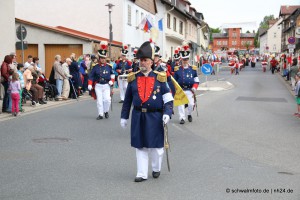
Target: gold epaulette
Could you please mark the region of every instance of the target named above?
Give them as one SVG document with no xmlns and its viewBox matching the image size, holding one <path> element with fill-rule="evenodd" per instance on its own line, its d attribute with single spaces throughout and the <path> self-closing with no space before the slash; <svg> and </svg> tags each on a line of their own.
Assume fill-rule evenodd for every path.
<svg viewBox="0 0 300 200">
<path fill-rule="evenodd" d="M 106 63 L 111 67 L 113 67 L 110 63 Z"/>
<path fill-rule="evenodd" d="M 162 72 L 152 71 L 157 74 L 157 80 L 160 82 L 167 82 L 167 76 L 166 72 Z"/>
<path fill-rule="evenodd" d="M 174 69 L 175 72 L 179 70 L 179 66 L 175 66 Z"/>
<path fill-rule="evenodd" d="M 135 73 L 136 75 L 136 72 L 132 72 L 128 74 L 127 81 L 129 83 L 135 80 L 136 78 Z"/>
<path fill-rule="evenodd" d="M 193 64 L 192 69 L 197 71 L 198 69 L 198 67 L 194 65 Z"/>
</svg>

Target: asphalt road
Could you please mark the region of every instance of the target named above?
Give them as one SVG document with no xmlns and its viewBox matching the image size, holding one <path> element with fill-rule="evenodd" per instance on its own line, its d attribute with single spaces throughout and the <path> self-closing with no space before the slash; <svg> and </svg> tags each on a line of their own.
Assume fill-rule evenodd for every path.
<svg viewBox="0 0 300 200">
<path fill-rule="evenodd" d="M 169 138 L 171 145 L 170 161 L 172 172 L 168 172 L 165 159 L 161 175 L 157 180 L 152 178 L 149 171 L 149 179 L 141 183 L 133 183 L 136 171 L 135 149 L 130 146 L 129 128 L 124 130 L 119 126 L 121 104 L 117 103 L 119 99 L 116 93 L 110 118 L 96 121 L 96 102 L 92 100 L 87 100 L 49 109 L 0 122 L 0 200 L 81 200 L 116 199 L 179 199 L 223 200 L 244 199 L 300 200 L 300 135 L 299 130 L 300 120 L 291 115 L 297 110 L 294 98 L 287 89 L 283 80 L 277 75 L 272 75 L 270 71 L 263 73 L 259 65 L 255 69 L 248 67 L 238 75 L 229 75 L 229 70 L 223 70 L 218 77 L 230 82 L 236 86 L 232 90 L 217 92 L 202 92 L 198 98 L 199 118 L 193 113 L 193 122 L 180 126 L 177 113 L 172 119 L 169 125 Z M 210 80 L 217 78 L 209 76 Z"/>
</svg>

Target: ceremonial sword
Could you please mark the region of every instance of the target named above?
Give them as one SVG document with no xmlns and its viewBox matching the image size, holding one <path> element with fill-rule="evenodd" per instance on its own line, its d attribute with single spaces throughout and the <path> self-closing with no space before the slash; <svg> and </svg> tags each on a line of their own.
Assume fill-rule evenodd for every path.
<svg viewBox="0 0 300 200">
<path fill-rule="evenodd" d="M 169 161 L 168 150 L 170 149 L 170 145 L 168 139 L 168 129 L 167 124 L 164 123 L 164 140 L 165 138 L 164 143 L 164 147 L 166 151 L 166 155 L 167 161 L 168 170 L 170 173 L 170 165 Z"/>
<path fill-rule="evenodd" d="M 197 116 L 198 118 L 198 111 L 197 102 L 196 95 L 197 94 L 193 93 L 194 100 L 196 109 Z"/>
</svg>

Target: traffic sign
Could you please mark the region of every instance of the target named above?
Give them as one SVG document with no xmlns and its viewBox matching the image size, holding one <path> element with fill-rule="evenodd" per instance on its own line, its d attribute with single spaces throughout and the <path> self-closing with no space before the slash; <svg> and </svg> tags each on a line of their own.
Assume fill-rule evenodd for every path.
<svg viewBox="0 0 300 200">
<path fill-rule="evenodd" d="M 201 72 L 205 75 L 210 75 L 212 73 L 213 69 L 211 65 L 207 63 L 201 66 Z"/>
<path fill-rule="evenodd" d="M 295 44 L 296 40 L 295 37 L 289 37 L 288 39 L 288 43 L 291 44 Z"/>
<path fill-rule="evenodd" d="M 27 35 L 27 31 L 25 27 L 26 26 L 20 25 L 19 25 L 16 31 L 17 38 L 20 40 L 24 40 L 25 39 Z M 22 26 L 22 30 L 21 28 Z"/>
<path fill-rule="evenodd" d="M 288 44 L 288 49 L 295 49 L 296 45 L 294 44 Z"/>
</svg>

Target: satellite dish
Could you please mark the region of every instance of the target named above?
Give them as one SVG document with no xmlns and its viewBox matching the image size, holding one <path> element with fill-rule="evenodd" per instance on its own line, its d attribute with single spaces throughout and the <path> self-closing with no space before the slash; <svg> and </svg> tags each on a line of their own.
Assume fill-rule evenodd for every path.
<svg viewBox="0 0 300 200">
<path fill-rule="evenodd" d="M 27 35 L 27 31 L 25 27 L 26 26 L 20 25 L 19 25 L 16 31 L 16 35 L 19 40 L 24 40 L 25 39 Z"/>
</svg>

